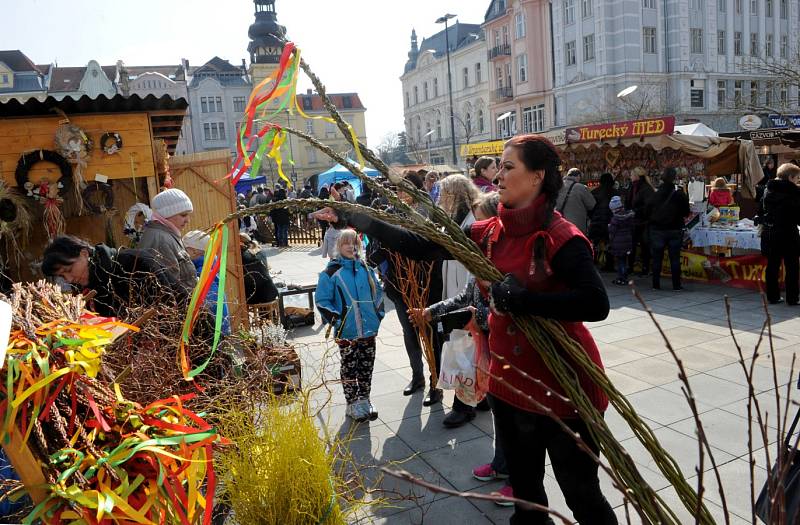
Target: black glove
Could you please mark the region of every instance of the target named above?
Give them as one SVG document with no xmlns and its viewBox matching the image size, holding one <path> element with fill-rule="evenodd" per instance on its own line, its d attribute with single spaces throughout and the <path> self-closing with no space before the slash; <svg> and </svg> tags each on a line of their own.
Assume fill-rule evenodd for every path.
<svg viewBox="0 0 800 525">
<path fill-rule="evenodd" d="M 446 314 L 440 318 L 440 322 L 442 323 L 444 332 L 447 333 L 457 329 L 464 329 L 472 318 L 472 312 L 466 309 L 462 309 Z"/>
<path fill-rule="evenodd" d="M 506 274 L 503 281 L 492 284 L 490 290 L 490 306 L 496 311 L 502 313 L 511 312 L 519 302 L 519 298 L 524 295 L 527 291 L 512 274 Z"/>
</svg>

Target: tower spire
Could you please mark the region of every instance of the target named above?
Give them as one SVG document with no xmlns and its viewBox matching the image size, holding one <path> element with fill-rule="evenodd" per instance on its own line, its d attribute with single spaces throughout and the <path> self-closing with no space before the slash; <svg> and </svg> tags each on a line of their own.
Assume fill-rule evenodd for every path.
<svg viewBox="0 0 800 525">
<path fill-rule="evenodd" d="M 253 0 L 255 11 L 255 21 L 250 27 L 248 33 L 250 40 L 248 47 L 251 63 L 266 64 L 278 64 L 283 48 L 282 40 L 286 37 L 286 28 L 278 24 L 275 4 L 275 0 Z"/>
</svg>

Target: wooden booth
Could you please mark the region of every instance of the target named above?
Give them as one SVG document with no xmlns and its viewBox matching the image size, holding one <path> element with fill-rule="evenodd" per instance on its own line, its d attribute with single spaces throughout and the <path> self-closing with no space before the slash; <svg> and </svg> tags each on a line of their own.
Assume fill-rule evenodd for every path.
<svg viewBox="0 0 800 525">
<path fill-rule="evenodd" d="M 188 103 L 183 99 L 116 95 L 110 99 L 102 95 L 96 98 L 88 97 L 21 101 L 13 100 L 0 104 L 0 247 L 2 272 L 14 281 L 26 281 L 41 278 L 39 267 L 42 253 L 50 238 L 58 233 L 65 233 L 118 248 L 129 247 L 130 241 L 124 232 L 125 213 L 136 203 L 148 204 L 173 171 L 174 185 L 187 193 L 196 208 L 189 228 L 207 228 L 235 210 L 235 192 L 225 178 L 232 161 L 228 150 L 173 158 Z M 231 268 L 226 291 L 235 327 L 246 317 L 241 261 L 237 242 L 232 242 L 229 260 Z M 238 235 L 238 225 L 234 223 L 232 239 Z M 14 213 L 7 213 L 9 206 L 14 208 Z"/>
</svg>

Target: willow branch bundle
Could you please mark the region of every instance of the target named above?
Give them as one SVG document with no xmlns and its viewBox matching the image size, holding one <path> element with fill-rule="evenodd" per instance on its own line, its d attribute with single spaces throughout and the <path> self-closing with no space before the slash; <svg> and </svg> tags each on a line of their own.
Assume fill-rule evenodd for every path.
<svg viewBox="0 0 800 525">
<path fill-rule="evenodd" d="M 413 309 L 425 309 L 428 305 L 430 286 L 434 263 L 427 261 L 415 261 L 392 251 L 388 251 L 394 270 L 394 280 L 393 284 L 400 293 L 406 306 Z M 425 323 L 422 327 L 414 325 L 418 338 L 431 374 L 431 388 L 435 388 L 438 382 L 438 373 L 433 342 L 433 330 L 431 324 Z"/>
<path fill-rule="evenodd" d="M 528 315 L 514 316 L 514 320 L 563 388 L 581 418 L 586 422 L 590 432 L 628 492 L 632 503 L 653 523 L 680 523 L 678 517 L 643 478 L 634 461 L 614 437 L 601 414 L 593 405 L 583 390 L 569 360 L 587 373 L 591 380 L 598 384 L 608 396 L 611 403 L 630 426 L 639 440 L 652 456 L 664 476 L 673 486 L 682 502 L 690 512 L 695 513 L 699 500 L 694 489 L 686 479 L 675 461 L 661 445 L 650 428 L 638 415 L 630 403 L 616 388 L 601 369 L 591 361 L 580 345 L 569 336 L 558 322 Z M 464 244 L 458 243 L 433 223 L 424 219 L 419 222 L 363 206 L 343 202 L 325 201 L 318 199 L 291 199 L 250 208 L 227 217 L 223 222 L 229 222 L 246 215 L 263 215 L 276 208 L 301 209 L 331 207 L 341 212 L 357 212 L 388 223 L 400 226 L 443 247 L 478 279 L 494 282 L 502 280 L 503 275 L 484 255 L 474 243 Z M 704 505 L 700 505 L 702 510 L 698 517 L 699 523 L 712 524 L 714 520 Z"/>
</svg>

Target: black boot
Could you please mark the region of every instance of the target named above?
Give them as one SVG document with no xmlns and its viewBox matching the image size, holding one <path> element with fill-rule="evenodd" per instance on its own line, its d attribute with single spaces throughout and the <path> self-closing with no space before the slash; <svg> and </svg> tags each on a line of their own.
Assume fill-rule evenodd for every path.
<svg viewBox="0 0 800 525">
<path fill-rule="evenodd" d="M 453 410 L 443 419 L 443 425 L 448 428 L 457 428 L 474 419 L 476 415 L 474 409 L 469 411 Z"/>
<path fill-rule="evenodd" d="M 413 379 L 403 391 L 403 396 L 409 396 L 421 389 L 425 388 L 425 383 L 424 379 Z"/>
<path fill-rule="evenodd" d="M 423 406 L 431 406 L 442 401 L 443 397 L 443 391 L 437 388 L 433 388 L 429 390 L 427 395 L 423 401 Z"/>
</svg>

